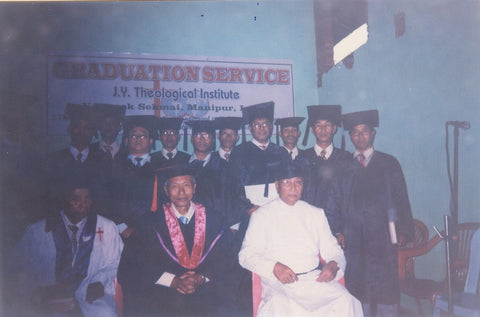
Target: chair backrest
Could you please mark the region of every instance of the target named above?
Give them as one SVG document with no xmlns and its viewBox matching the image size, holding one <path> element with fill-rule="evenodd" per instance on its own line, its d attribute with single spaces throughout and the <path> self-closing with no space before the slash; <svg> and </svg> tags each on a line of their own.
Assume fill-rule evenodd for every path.
<svg viewBox="0 0 480 317">
<path fill-rule="evenodd" d="M 452 285 L 454 290 L 460 292 L 464 290 L 468 272 L 471 246 L 471 241 L 474 234 L 480 227 L 480 223 L 474 222 L 476 223 L 462 223 L 458 224 L 457 229 L 457 235 L 454 239 L 452 246 Z"/>
<path fill-rule="evenodd" d="M 398 249 L 401 250 L 419 248 L 423 246 L 427 243 L 429 237 L 429 233 L 428 229 L 425 224 L 421 221 L 413 218 L 414 230 L 414 238 L 403 246 Z M 414 263 L 415 256 L 410 257 L 406 257 L 405 262 L 399 269 L 399 275 L 401 279 L 405 278 L 406 279 L 415 279 L 414 268 L 415 266 Z"/>
<path fill-rule="evenodd" d="M 474 234 L 471 240 L 469 265 L 467 277 L 464 292 L 467 293 L 477 293 L 479 280 L 480 270 L 480 229 L 477 229 Z"/>
</svg>

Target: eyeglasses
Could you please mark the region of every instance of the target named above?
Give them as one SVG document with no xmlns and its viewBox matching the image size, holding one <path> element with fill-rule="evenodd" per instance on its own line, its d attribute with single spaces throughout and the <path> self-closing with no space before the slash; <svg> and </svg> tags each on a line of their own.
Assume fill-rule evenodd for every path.
<svg viewBox="0 0 480 317">
<path fill-rule="evenodd" d="M 144 140 L 149 137 L 146 135 L 130 135 L 129 138 L 135 140 Z"/>
<path fill-rule="evenodd" d="M 303 186 L 303 180 L 300 178 L 296 178 L 294 179 L 284 179 L 279 182 L 284 186 L 284 187 L 289 189 L 294 187 L 294 184 L 297 188 L 299 186 Z"/>
<path fill-rule="evenodd" d="M 178 132 L 171 130 L 165 130 L 167 131 L 162 131 L 160 134 L 164 136 L 169 136 L 176 135 Z"/>
<path fill-rule="evenodd" d="M 360 131 L 352 131 L 350 132 L 350 136 L 355 137 L 357 137 L 361 135 L 366 136 L 371 133 L 371 130 L 364 130 Z"/>
<path fill-rule="evenodd" d="M 199 139 L 203 139 L 207 140 L 211 138 L 212 136 L 210 134 L 206 133 L 196 133 L 192 136 L 194 136 L 194 138 Z"/>
<path fill-rule="evenodd" d="M 270 122 L 265 122 L 261 123 L 253 123 L 252 126 L 253 128 L 258 129 L 263 128 L 265 128 L 263 129 L 268 128 L 272 126 L 272 123 Z"/>
</svg>

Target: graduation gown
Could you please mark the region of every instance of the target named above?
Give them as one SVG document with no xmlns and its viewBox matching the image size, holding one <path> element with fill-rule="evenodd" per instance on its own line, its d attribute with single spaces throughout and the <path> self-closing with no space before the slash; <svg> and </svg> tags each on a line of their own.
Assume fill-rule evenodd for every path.
<svg viewBox="0 0 480 317">
<path fill-rule="evenodd" d="M 308 167 L 307 176 L 305 180 L 304 193 L 304 200 L 313 205 L 320 208 L 324 208 L 326 203 L 329 191 L 334 181 L 344 167 L 349 161 L 353 160 L 352 155 L 348 152 L 334 147 L 332 153 L 328 159 L 324 160 L 319 156 L 317 156 L 313 146 L 303 152 L 303 158 L 307 160 Z"/>
<path fill-rule="evenodd" d="M 188 164 L 189 159 L 190 155 L 184 152 L 178 151 L 177 152 L 175 156 L 170 160 L 164 157 L 161 151 L 156 152 L 151 154 L 153 159 L 157 161 L 160 168 L 163 168 L 175 165 L 179 165 Z"/>
<path fill-rule="evenodd" d="M 388 209 L 395 210 L 397 235 L 403 235 L 408 239 L 413 237 L 413 228 L 412 215 L 405 181 L 399 162 L 392 156 L 375 150 L 367 167 L 364 167 L 354 159 L 345 169 L 341 177 L 337 178 L 328 198 L 326 210 L 332 231 L 342 233 L 345 237 L 345 252 L 347 263 L 345 276 L 346 286 L 350 292 L 364 303 L 397 304 L 400 300 L 400 293 L 398 277 L 398 266 L 397 245 L 392 244 L 388 227 L 389 217 Z"/>
<path fill-rule="evenodd" d="M 115 291 L 114 282 L 123 246 L 118 230 L 113 222 L 99 215 L 92 215 L 97 219 L 93 229 L 102 231 L 101 235 L 95 231 L 93 246 L 90 255 L 86 277 L 81 282 L 74 292 L 74 296 L 84 316 L 117 316 L 116 304 L 114 299 Z M 31 293 L 39 287 L 52 285 L 56 283 L 56 248 L 52 230 L 46 230 L 46 220 L 44 219 L 27 228 L 20 242 L 16 247 L 11 260 L 15 275 L 18 279 L 16 285 L 19 298 L 27 301 L 15 306 L 25 310 L 28 316 L 33 313 L 32 308 L 28 303 Z M 86 293 L 88 285 L 95 282 L 101 282 L 104 287 L 104 296 L 90 304 L 85 301 Z M 89 236 L 82 235 L 83 242 L 91 238 Z"/>
<path fill-rule="evenodd" d="M 106 192 L 109 192 L 112 199 L 110 202 L 111 207 L 106 210 L 105 216 L 111 219 L 118 224 L 124 223 L 128 226 L 135 226 L 141 218 L 151 211 L 155 179 L 155 172 L 158 168 L 159 164 L 157 160 L 151 157 L 151 161 L 146 163 L 141 167 L 134 166 L 130 159 L 124 157 L 114 160 L 112 170 L 112 176 L 106 185 Z"/>
<path fill-rule="evenodd" d="M 162 275 L 167 272 L 177 275 L 181 275 L 189 270 L 180 265 L 176 259 L 176 253 L 172 244 L 163 208 L 151 214 L 148 220 L 134 234 L 127 242 L 119 267 L 118 276 L 124 295 L 124 303 L 127 316 L 159 315 L 164 316 L 193 316 L 227 315 L 232 299 L 228 296 L 232 293 L 229 275 L 234 266 L 235 256 L 229 248 L 229 239 L 231 239 L 231 233 L 218 218 L 212 215 L 212 210 L 206 207 L 206 224 L 205 241 L 202 255 L 204 259 L 193 271 L 207 277 L 209 282 L 198 288 L 193 294 L 185 295 L 178 293 L 175 289 L 155 284 Z M 189 223 L 180 225 L 189 253 L 192 249 L 194 233 L 195 219 L 195 213 Z"/>
</svg>

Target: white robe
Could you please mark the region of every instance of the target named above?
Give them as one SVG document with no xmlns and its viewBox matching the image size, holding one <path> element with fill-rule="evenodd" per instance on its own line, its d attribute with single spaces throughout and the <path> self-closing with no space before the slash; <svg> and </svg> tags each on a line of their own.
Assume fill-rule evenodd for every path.
<svg viewBox="0 0 480 317">
<path fill-rule="evenodd" d="M 291 207 L 278 198 L 263 206 L 253 213 L 239 255 L 239 262 L 245 268 L 259 275 L 262 280 L 262 301 L 259 306 L 257 316 L 363 316 L 362 308 L 360 302 L 348 293 L 345 287 L 337 282 L 342 277 L 346 262 L 343 252 L 331 232 L 323 210 L 310 205 L 303 201 L 299 201 Z M 319 262 L 319 253 L 326 262 L 336 261 L 340 269 L 334 281 L 328 282 L 316 282 L 320 270 L 297 276 L 299 280 L 290 284 L 282 284 L 273 274 L 274 265 L 279 262 L 287 266 L 297 273 L 309 272 L 317 267 Z"/>
<path fill-rule="evenodd" d="M 97 221 L 96 228 L 102 229 L 101 240 L 99 234 L 95 234 L 95 238 L 90 258 L 87 275 L 75 291 L 75 297 L 83 314 L 87 316 L 118 316 L 114 297 L 115 293 L 114 280 L 116 276 L 122 250 L 123 244 L 116 225 L 110 220 L 97 214 Z M 45 218 L 27 228 L 21 240 L 15 249 L 11 261 L 16 266 L 15 270 L 18 275 L 17 294 L 28 301 L 31 294 L 37 287 L 55 284 L 55 272 L 56 250 L 52 232 L 45 232 Z M 89 284 L 98 281 L 104 286 L 104 296 L 94 301 L 90 304 L 85 301 L 86 292 Z M 30 307 L 24 306 L 23 309 L 29 311 Z"/>
</svg>

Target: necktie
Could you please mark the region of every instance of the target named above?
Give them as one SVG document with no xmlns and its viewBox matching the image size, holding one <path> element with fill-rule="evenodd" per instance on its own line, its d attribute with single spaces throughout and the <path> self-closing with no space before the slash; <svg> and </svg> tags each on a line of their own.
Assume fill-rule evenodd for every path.
<svg viewBox="0 0 480 317">
<path fill-rule="evenodd" d="M 289 153 L 292 160 L 293 160 L 293 151 L 290 151 Z"/>
<path fill-rule="evenodd" d="M 109 145 L 105 145 L 105 147 L 104 148 L 106 153 L 108 154 L 109 158 L 113 158 L 113 148 Z"/>
<path fill-rule="evenodd" d="M 260 146 L 263 151 L 265 151 L 267 147 L 266 145 L 262 145 Z"/>
<path fill-rule="evenodd" d="M 320 154 L 321 158 L 324 160 L 326 160 L 326 152 L 327 154 L 326 150 L 322 150 Z"/>
<path fill-rule="evenodd" d="M 82 153 L 78 153 L 77 156 L 77 161 L 81 163 L 82 161 L 81 162 L 82 159 L 82 155 L 83 157 Z"/>
<path fill-rule="evenodd" d="M 142 158 L 138 157 L 134 159 L 137 161 L 135 162 L 137 162 L 135 166 L 137 167 L 141 167 L 142 165 L 141 164 Z"/>
<path fill-rule="evenodd" d="M 363 154 L 359 154 L 357 157 L 357 159 L 360 163 L 361 165 L 362 163 L 362 166 L 366 167 L 366 165 L 365 156 Z"/>
<path fill-rule="evenodd" d="M 69 225 L 69 227 L 72 232 L 71 240 L 73 249 L 73 254 L 76 254 L 77 248 L 77 235 L 78 227 L 75 225 Z"/>
<path fill-rule="evenodd" d="M 187 224 L 188 222 L 188 218 L 184 216 L 180 216 L 182 217 L 179 217 L 179 221 L 183 224 Z"/>
<path fill-rule="evenodd" d="M 228 162 L 230 157 L 230 153 L 225 153 L 225 155 L 224 156 L 226 161 Z"/>
<path fill-rule="evenodd" d="M 167 153 L 168 160 L 172 160 L 173 158 L 173 153 L 169 152 L 170 153 Z"/>
<path fill-rule="evenodd" d="M 196 159 L 191 163 L 191 166 L 194 168 L 199 168 L 203 167 L 204 161 Z"/>
</svg>

